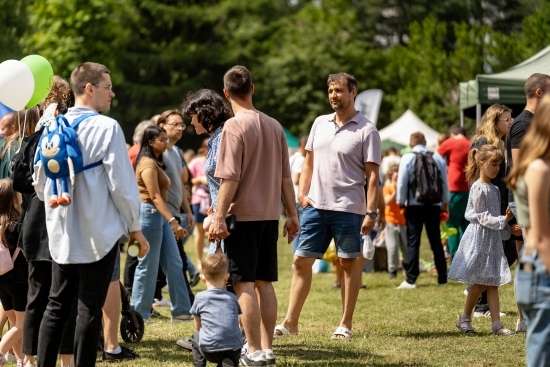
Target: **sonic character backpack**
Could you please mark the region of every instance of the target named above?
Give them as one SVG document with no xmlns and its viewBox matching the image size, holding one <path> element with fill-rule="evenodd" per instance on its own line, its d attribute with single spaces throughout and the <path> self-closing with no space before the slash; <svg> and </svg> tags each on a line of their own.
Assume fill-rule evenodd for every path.
<svg viewBox="0 0 550 367">
<path fill-rule="evenodd" d="M 38 167 L 39 176 L 43 171 L 47 178 L 53 181 L 51 186 L 52 194 L 49 204 L 53 209 L 59 205 L 66 206 L 71 203 L 71 199 L 68 187 L 68 180 L 70 177 L 71 183 L 74 187 L 74 179 L 75 175 L 85 170 L 101 165 L 102 161 L 96 162 L 83 167 L 82 155 L 78 146 L 77 135 L 75 130 L 78 125 L 87 118 L 98 114 L 85 114 L 76 118 L 71 125 L 63 114 L 56 117 L 55 123 L 45 127 L 39 142 L 35 157 L 34 162 Z M 61 183 L 61 197 L 58 196 L 58 183 Z"/>
</svg>

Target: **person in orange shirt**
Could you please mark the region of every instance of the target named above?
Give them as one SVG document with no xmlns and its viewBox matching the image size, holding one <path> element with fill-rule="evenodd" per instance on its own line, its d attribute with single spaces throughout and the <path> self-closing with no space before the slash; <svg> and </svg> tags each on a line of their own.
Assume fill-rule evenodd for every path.
<svg viewBox="0 0 550 367">
<path fill-rule="evenodd" d="M 392 165 L 388 170 L 387 176 L 389 181 L 383 188 L 383 193 L 385 205 L 385 215 L 386 219 L 385 236 L 385 241 L 387 252 L 387 257 L 389 276 L 390 280 L 396 278 L 399 254 L 399 248 L 401 250 L 403 261 L 403 267 L 406 268 L 407 256 L 407 243 L 406 222 L 404 214 L 404 209 L 400 208 L 396 201 L 397 189 L 397 184 L 399 165 Z"/>
</svg>

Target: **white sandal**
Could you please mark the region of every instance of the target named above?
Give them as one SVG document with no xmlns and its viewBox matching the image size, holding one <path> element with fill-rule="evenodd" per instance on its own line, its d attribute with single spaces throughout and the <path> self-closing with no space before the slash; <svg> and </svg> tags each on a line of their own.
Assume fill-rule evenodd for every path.
<svg viewBox="0 0 550 367">
<path fill-rule="evenodd" d="M 331 338 L 333 340 L 347 340 L 351 339 L 352 335 L 352 333 L 350 329 L 343 327 L 341 327 L 339 326 L 332 335 Z"/>
<path fill-rule="evenodd" d="M 286 328 L 281 324 L 277 325 L 276 324 L 274 331 L 274 335 L 273 333 L 274 338 L 278 338 L 283 337 L 290 335 L 290 333 L 288 329 Z"/>
</svg>

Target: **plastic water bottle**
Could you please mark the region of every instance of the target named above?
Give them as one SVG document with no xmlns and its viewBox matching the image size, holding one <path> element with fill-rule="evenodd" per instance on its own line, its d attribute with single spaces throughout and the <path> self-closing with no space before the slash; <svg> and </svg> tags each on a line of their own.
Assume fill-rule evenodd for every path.
<svg viewBox="0 0 550 367">
<path fill-rule="evenodd" d="M 369 260 L 373 259 L 375 248 L 370 236 L 366 235 L 362 235 L 362 247 L 363 257 Z"/>
<path fill-rule="evenodd" d="M 137 241 L 129 245 L 127 250 L 127 254 L 132 257 L 137 257 L 139 254 L 140 250 L 140 246 Z"/>
</svg>

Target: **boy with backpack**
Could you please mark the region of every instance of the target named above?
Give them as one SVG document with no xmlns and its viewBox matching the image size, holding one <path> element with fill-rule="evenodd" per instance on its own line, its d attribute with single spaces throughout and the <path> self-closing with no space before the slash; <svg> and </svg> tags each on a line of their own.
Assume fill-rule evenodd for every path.
<svg viewBox="0 0 550 367">
<path fill-rule="evenodd" d="M 206 282 L 207 290 L 198 293 L 190 312 L 194 315 L 196 330 L 191 339 L 195 367 L 205 367 L 207 360 L 223 367 L 238 366 L 242 347 L 242 337 L 237 316 L 242 313 L 235 295 L 225 290 L 225 285 L 228 279 L 228 261 L 226 255 L 221 252 L 207 256 L 202 262 L 202 269 L 201 280 Z"/>
<path fill-rule="evenodd" d="M 407 255 L 408 263 L 406 271 L 407 275 L 406 280 L 401 283 L 398 289 L 416 289 L 416 280 L 419 274 L 419 252 L 422 229 L 425 224 L 431 248 L 434 255 L 434 260 L 438 274 L 438 282 L 441 287 L 447 284 L 447 268 L 440 236 L 440 216 L 442 211 L 448 212 L 449 193 L 445 160 L 439 155 L 427 151 L 425 136 L 420 132 L 414 132 L 410 138 L 410 145 L 413 151 L 402 156 L 399 168 L 396 203 L 402 207 L 406 207 L 405 212 L 407 231 Z"/>
</svg>

